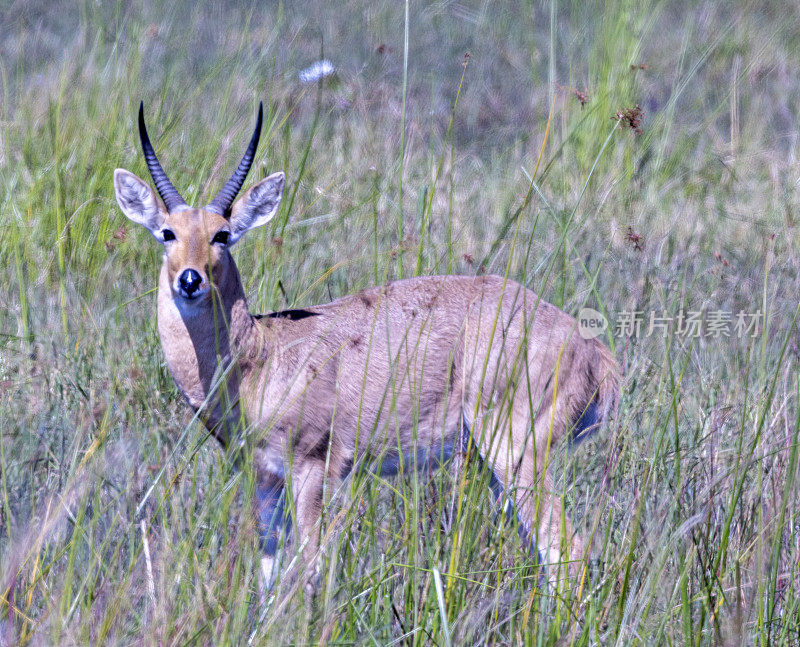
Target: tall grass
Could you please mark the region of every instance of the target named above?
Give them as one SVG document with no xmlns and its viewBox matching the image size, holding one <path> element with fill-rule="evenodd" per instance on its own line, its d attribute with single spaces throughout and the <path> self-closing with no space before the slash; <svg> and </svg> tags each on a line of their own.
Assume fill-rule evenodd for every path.
<svg viewBox="0 0 800 647">
<path fill-rule="evenodd" d="M 135 9 L 119 4 L 52 4 L 31 0 L 0 9 L 2 96 L 0 156 L 0 261 L 4 271 L 0 334 L 0 644 L 685 644 L 797 644 L 800 640 L 800 564 L 798 256 L 798 119 L 800 16 L 794 6 L 618 2 L 600 8 L 582 2 L 421 4 L 343 2 L 261 7 L 231 3 L 211 9 L 155 1 Z M 153 314 L 159 251 L 146 232 L 129 227 L 112 197 L 112 172 L 119 165 L 146 177 L 133 118 L 143 99 L 154 144 L 174 183 L 192 204 L 214 194 L 241 154 L 259 99 L 268 116 L 253 176 L 284 169 L 289 182 L 284 208 L 270 231 L 253 232 L 234 252 L 255 312 L 319 303 L 403 274 L 506 272 L 571 314 L 588 304 L 613 321 L 607 335 L 625 371 L 619 416 L 604 434 L 570 449 L 554 448 L 554 474 L 572 519 L 593 544 L 584 582 L 548 589 L 509 520 L 496 509 L 485 472 L 469 456 L 426 477 L 411 472 L 389 480 L 364 472 L 330 495 L 321 530 L 324 552 L 317 589 L 308 592 L 292 577 L 281 578 L 268 601 L 259 594 L 257 537 L 250 513 L 253 474 L 238 470 L 185 408 L 163 363 Z M 694 310 L 763 313 L 756 336 L 654 334 L 621 335 L 612 324 L 621 313 L 634 310 L 666 317 Z M 323 51 L 339 71 L 319 87 L 300 85 L 296 74 Z M 641 135 L 616 122 L 615 113 L 639 105 L 645 111 Z M 552 104 L 549 138 L 535 175 Z"/>
</svg>

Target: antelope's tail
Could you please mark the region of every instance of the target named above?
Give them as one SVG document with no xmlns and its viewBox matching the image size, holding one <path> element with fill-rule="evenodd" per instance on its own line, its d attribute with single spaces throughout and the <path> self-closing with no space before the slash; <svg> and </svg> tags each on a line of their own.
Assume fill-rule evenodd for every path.
<svg viewBox="0 0 800 647">
<path fill-rule="evenodd" d="M 620 375 L 619 365 L 610 350 L 603 344 L 595 339 L 594 344 L 594 360 L 591 364 L 588 401 L 580 413 L 570 435 L 573 442 L 578 442 L 585 439 L 598 430 L 616 414 L 619 395 Z"/>
</svg>

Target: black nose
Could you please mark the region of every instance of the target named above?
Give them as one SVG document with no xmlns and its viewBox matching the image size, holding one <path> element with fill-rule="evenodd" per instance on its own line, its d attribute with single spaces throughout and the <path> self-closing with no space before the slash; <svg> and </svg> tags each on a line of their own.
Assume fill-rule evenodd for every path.
<svg viewBox="0 0 800 647">
<path fill-rule="evenodd" d="M 183 271 L 179 278 L 179 284 L 181 291 L 190 297 L 197 291 L 201 284 L 202 280 L 198 272 L 192 269 L 188 269 Z"/>
</svg>

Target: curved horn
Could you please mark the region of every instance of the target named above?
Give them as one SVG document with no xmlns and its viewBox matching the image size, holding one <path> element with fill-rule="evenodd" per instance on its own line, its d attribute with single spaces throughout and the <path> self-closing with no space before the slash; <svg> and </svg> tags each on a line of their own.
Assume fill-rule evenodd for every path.
<svg viewBox="0 0 800 647">
<path fill-rule="evenodd" d="M 189 207 L 174 187 L 161 166 L 152 146 L 145 125 L 143 109 L 143 102 L 140 102 L 140 108 L 138 118 L 138 124 L 140 137 L 144 156 L 151 175 L 157 190 L 163 201 L 168 212 L 172 212 L 181 207 Z"/>
<path fill-rule="evenodd" d="M 237 168 L 231 177 L 205 209 L 226 217 L 229 215 L 230 209 L 235 198 L 242 186 L 253 162 L 256 150 L 259 142 L 263 116 L 263 103 L 260 102 L 255 129 L 247 149 Z"/>
</svg>

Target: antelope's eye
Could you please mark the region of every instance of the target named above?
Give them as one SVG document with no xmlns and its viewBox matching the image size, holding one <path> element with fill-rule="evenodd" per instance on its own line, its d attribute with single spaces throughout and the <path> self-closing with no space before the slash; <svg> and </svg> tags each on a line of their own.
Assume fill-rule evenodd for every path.
<svg viewBox="0 0 800 647">
<path fill-rule="evenodd" d="M 224 245 L 227 245 L 229 241 L 230 232 L 225 230 L 221 230 L 216 233 L 212 239 L 212 243 L 216 243 Z"/>
<path fill-rule="evenodd" d="M 169 229 L 163 229 L 161 233 L 162 233 L 164 243 L 165 242 L 174 241 L 176 238 L 174 233 Z"/>
</svg>

